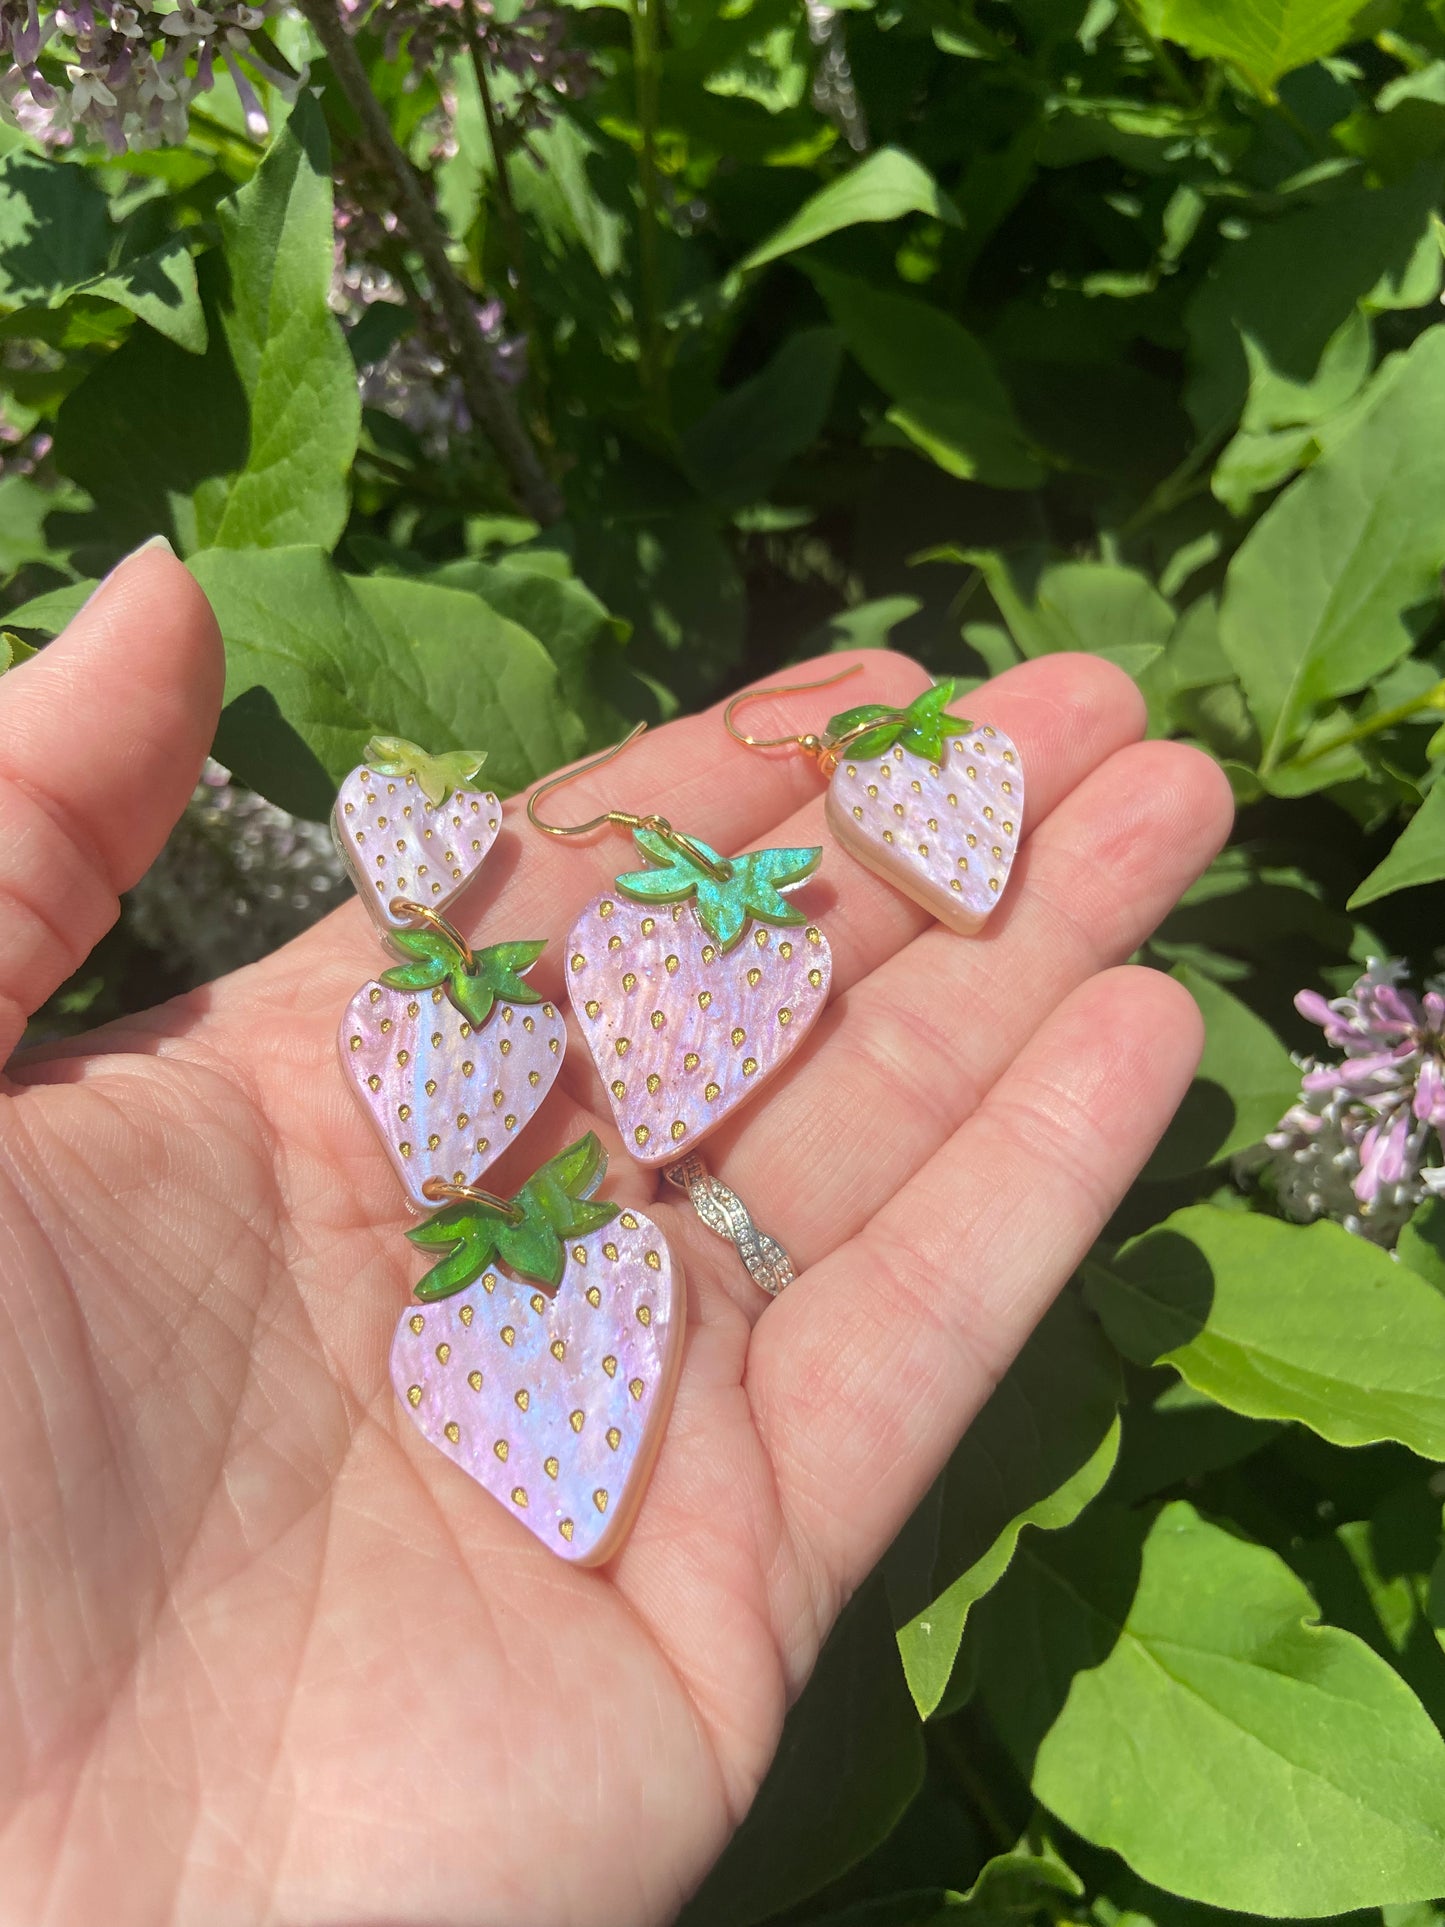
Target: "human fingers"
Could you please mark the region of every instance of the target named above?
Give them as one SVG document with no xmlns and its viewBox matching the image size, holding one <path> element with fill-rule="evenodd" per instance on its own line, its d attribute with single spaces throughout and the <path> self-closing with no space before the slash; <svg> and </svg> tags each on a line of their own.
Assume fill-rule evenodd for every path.
<svg viewBox="0 0 1445 1927">
<path fill-rule="evenodd" d="M 8 1057 L 32 1011 L 75 969 L 118 916 L 118 897 L 149 867 L 189 797 L 214 730 L 225 673 L 219 633 L 205 595 L 168 547 L 140 549 L 118 566 L 56 640 L 0 681 L 0 1032 L 0 1065 Z"/>
</svg>

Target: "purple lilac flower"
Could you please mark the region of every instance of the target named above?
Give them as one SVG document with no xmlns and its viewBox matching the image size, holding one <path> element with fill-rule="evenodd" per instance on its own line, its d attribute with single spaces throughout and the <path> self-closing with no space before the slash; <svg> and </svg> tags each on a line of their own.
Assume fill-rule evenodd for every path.
<svg viewBox="0 0 1445 1927">
<path fill-rule="evenodd" d="M 33 137 L 53 146 L 69 144 L 80 129 L 99 139 L 114 153 L 183 141 L 192 99 L 212 87 L 218 63 L 235 83 L 251 133 L 258 138 L 267 132 L 267 118 L 254 84 L 259 78 L 292 100 L 305 77 L 286 70 L 265 34 L 266 22 L 280 10 L 284 0 L 222 0 L 207 7 L 185 0 L 165 9 L 140 0 L 0 0 L 0 113 Z"/>
<path fill-rule="evenodd" d="M 1428 980 L 1422 995 L 1406 987 L 1407 968 L 1401 961 L 1373 961 L 1346 996 L 1330 1000 L 1309 989 L 1295 999 L 1301 1014 L 1320 1026 L 1336 1060 L 1303 1058 L 1301 1095 L 1257 1152 L 1246 1154 L 1241 1168 L 1269 1178 L 1284 1214 L 1301 1223 L 1325 1216 L 1382 1245 L 1392 1246 L 1405 1222 L 1426 1197 L 1445 1193 L 1445 979 Z"/>
<path fill-rule="evenodd" d="M 593 74 L 585 52 L 569 44 L 567 8 L 540 0 L 525 0 L 511 19 L 499 20 L 494 0 L 474 0 L 469 13 L 466 0 L 341 0 L 343 16 L 354 32 L 364 24 L 382 31 L 387 57 L 394 60 L 405 50 L 413 76 L 436 71 L 448 56 L 470 49 L 474 41 L 489 71 L 508 73 L 517 84 L 512 97 L 497 104 L 508 130 L 516 135 L 547 126 L 555 113 L 555 98 L 576 99 L 586 92 Z"/>
</svg>

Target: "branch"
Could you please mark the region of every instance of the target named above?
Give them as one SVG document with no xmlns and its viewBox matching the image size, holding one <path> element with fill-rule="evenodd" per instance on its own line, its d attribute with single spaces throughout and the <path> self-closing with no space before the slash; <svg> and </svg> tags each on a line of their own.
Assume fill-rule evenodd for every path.
<svg viewBox="0 0 1445 1927">
<path fill-rule="evenodd" d="M 457 370 L 470 414 L 493 442 L 525 511 L 542 524 L 557 521 L 562 509 L 560 494 L 547 475 L 509 394 L 495 373 L 490 350 L 477 325 L 472 296 L 452 265 L 445 233 L 424 192 L 418 175 L 394 138 L 384 110 L 373 92 L 353 42 L 331 0 L 299 0 L 300 8 L 318 37 L 340 88 L 358 118 L 366 142 L 395 185 L 399 218 L 422 260 L 457 357 Z"/>
</svg>

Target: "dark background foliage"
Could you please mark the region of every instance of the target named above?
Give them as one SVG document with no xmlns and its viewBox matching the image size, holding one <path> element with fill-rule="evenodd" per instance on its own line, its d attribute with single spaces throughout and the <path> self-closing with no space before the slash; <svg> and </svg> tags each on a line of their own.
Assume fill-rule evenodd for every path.
<svg viewBox="0 0 1445 1927">
<path fill-rule="evenodd" d="M 184 554 L 218 609 L 231 672 L 217 749 L 243 816 L 276 805 L 242 878 L 214 811 L 187 832 L 214 901 L 257 894 L 284 861 L 296 916 L 327 900 L 314 822 L 374 728 L 444 747 L 486 746 L 488 781 L 506 791 L 589 747 L 833 644 L 890 643 L 965 681 L 1060 648 L 1101 652 L 1139 681 L 1155 731 L 1201 742 L 1227 769 L 1241 807 L 1237 839 L 1148 947 L 1199 999 L 1209 1046 L 1190 1100 L 1089 1264 L 1041 1326 L 824 1655 L 752 1816 L 686 1917 L 689 1927 L 1061 1922 L 1199 1927 L 1219 1913 L 1425 1927 L 1445 1889 L 1445 1220 L 1425 1203 L 1390 1254 L 1332 1224 L 1289 1225 L 1229 1171 L 1293 1100 L 1300 986 L 1342 991 L 1372 955 L 1434 969 L 1444 863 L 1445 365 L 1439 208 L 1445 183 L 1445 9 L 1440 0 L 855 0 L 840 9 L 785 0 L 647 0 L 550 10 L 565 90 L 533 99 L 502 55 L 539 11 L 502 7 L 421 59 L 417 7 L 385 0 L 348 40 L 313 4 L 271 25 L 309 84 L 262 139 L 225 83 L 194 110 L 185 144 L 116 157 L 84 143 L 48 153 L 12 132 L 0 162 L 1 656 L 45 643 L 107 565 L 158 529 Z M 197 870 L 175 870 L 43 1017 L 51 1028 L 130 1005 L 215 964 L 174 910 Z"/>
</svg>

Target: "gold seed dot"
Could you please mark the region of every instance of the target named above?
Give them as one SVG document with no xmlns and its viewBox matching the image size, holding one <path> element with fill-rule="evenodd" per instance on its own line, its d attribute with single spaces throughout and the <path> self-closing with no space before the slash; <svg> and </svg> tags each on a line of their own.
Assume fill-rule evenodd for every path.
<svg viewBox="0 0 1445 1927">
<path fill-rule="evenodd" d="M 929 855 L 929 846 L 925 843 L 920 843 L 918 847 L 918 853 L 925 858 Z"/>
<path fill-rule="evenodd" d="M 749 987 L 756 987 L 761 980 L 761 971 L 756 966 L 748 970 L 746 974 L 746 979 Z"/>
<path fill-rule="evenodd" d="M 759 949 L 767 948 L 769 943 L 769 933 L 765 928 L 759 927 L 754 934 L 754 941 Z"/>
<path fill-rule="evenodd" d="M 498 1439 L 493 1446 L 494 1453 L 501 1462 L 506 1462 L 509 1455 L 509 1445 L 505 1439 Z"/>
<path fill-rule="evenodd" d="M 893 806 L 894 815 L 901 819 L 905 816 L 905 810 L 903 804 L 898 803 Z"/>
<path fill-rule="evenodd" d="M 398 1107 L 398 1117 L 402 1122 L 408 1121 L 412 1113 L 409 1105 L 404 1104 Z"/>
<path fill-rule="evenodd" d="M 1012 835 L 1014 831 L 1014 824 L 1010 821 L 1005 820 L 1002 826 L 1005 835 Z"/>
<path fill-rule="evenodd" d="M 614 952 L 618 950 L 622 947 L 622 939 L 620 935 L 615 934 L 608 939 L 607 948 L 609 952 Z"/>
<path fill-rule="evenodd" d="M 919 780 L 915 779 L 911 781 L 911 788 L 914 793 L 921 794 L 921 784 Z"/>
<path fill-rule="evenodd" d="M 422 1397 L 422 1386 L 414 1384 L 408 1388 L 407 1397 L 409 1403 L 413 1408 L 418 1407 Z"/>
<path fill-rule="evenodd" d="M 635 1141 L 639 1147 L 645 1146 L 649 1139 L 650 1132 L 647 1126 L 641 1125 L 636 1128 L 634 1132 Z"/>
<path fill-rule="evenodd" d="M 869 784 L 867 787 L 867 793 L 870 798 L 876 799 L 879 793 L 878 788 L 876 784 Z"/>
<path fill-rule="evenodd" d="M 957 794 L 949 793 L 947 800 L 950 806 L 956 808 L 958 804 Z"/>
<path fill-rule="evenodd" d="M 619 1037 L 615 1042 L 615 1046 L 616 1054 L 620 1057 L 624 1057 L 630 1047 L 630 1040 L 625 1037 Z"/>
<path fill-rule="evenodd" d="M 620 1225 L 625 1229 L 634 1230 L 638 1228 L 639 1221 L 632 1211 L 624 1211 L 619 1218 Z"/>
<path fill-rule="evenodd" d="M 601 1297 L 599 1288 L 592 1286 L 587 1289 L 586 1296 L 589 1303 L 594 1309 L 600 1307 Z"/>
<path fill-rule="evenodd" d="M 679 1119 L 674 1121 L 670 1128 L 670 1136 L 674 1142 L 680 1141 L 685 1134 L 686 1128 L 684 1121 Z"/>
<path fill-rule="evenodd" d="M 557 1480 L 560 1468 L 559 1460 L 554 1456 L 550 1456 L 544 1460 L 543 1470 L 550 1479 Z"/>
<path fill-rule="evenodd" d="M 603 1358 L 602 1363 L 604 1370 L 609 1377 L 615 1376 L 618 1362 L 615 1356 L 609 1354 Z"/>
<path fill-rule="evenodd" d="M 552 1355 L 556 1360 L 560 1361 L 564 1359 L 566 1349 L 564 1341 L 559 1338 L 553 1340 L 549 1348 Z"/>
<path fill-rule="evenodd" d="M 492 1293 L 495 1289 L 497 1281 L 496 1275 L 490 1272 L 483 1275 L 482 1281 L 484 1288 L 488 1293 Z"/>
<path fill-rule="evenodd" d="M 698 994 L 698 1004 L 700 1009 L 705 1010 L 710 1007 L 712 1000 L 712 994 L 705 990 Z"/>
<path fill-rule="evenodd" d="M 443 1342 L 437 1345 L 435 1354 L 439 1362 L 444 1365 L 448 1362 L 451 1352 L 450 1344 Z"/>
<path fill-rule="evenodd" d="M 558 1530 L 568 1543 L 572 1540 L 574 1532 L 574 1524 L 570 1518 L 560 1520 Z"/>
<path fill-rule="evenodd" d="M 580 1266 L 585 1266 L 587 1255 L 585 1245 L 577 1244 L 572 1247 L 572 1255 L 575 1262 Z"/>
<path fill-rule="evenodd" d="M 696 1069 L 700 1062 L 699 1055 L 695 1052 L 688 1052 L 684 1058 L 684 1069 L 689 1072 Z"/>
<path fill-rule="evenodd" d="M 403 1141 L 398 1144 L 398 1149 L 401 1155 L 405 1158 L 410 1158 L 412 1151 L 412 1144 L 408 1141 Z"/>
<path fill-rule="evenodd" d="M 546 1308 L 546 1298 L 539 1292 L 534 1292 L 530 1298 L 531 1307 L 537 1315 L 544 1315 Z"/>
<path fill-rule="evenodd" d="M 624 992 L 629 993 L 635 988 L 637 980 L 635 973 L 629 971 L 625 973 L 622 979 L 622 985 Z"/>
<path fill-rule="evenodd" d="M 626 1091 L 625 1081 L 618 1079 L 613 1081 L 610 1087 L 612 1095 L 619 1100 L 625 1097 Z"/>
<path fill-rule="evenodd" d="M 856 819 L 861 821 L 863 816 L 863 811 L 861 806 L 853 806 L 852 813 Z"/>
<path fill-rule="evenodd" d="M 792 1013 L 790 1007 L 781 1007 L 777 1014 L 777 1020 L 780 1026 L 785 1026 L 789 1024 L 791 1020 Z"/>
<path fill-rule="evenodd" d="M 489 1140 L 485 1138 L 479 1138 L 476 1142 L 476 1151 L 478 1155 L 484 1155 L 489 1148 Z"/>
<path fill-rule="evenodd" d="M 585 1013 L 589 1019 L 594 1019 L 599 1016 L 601 1007 L 599 1002 L 595 1000 L 588 1000 L 584 1006 Z"/>
<path fill-rule="evenodd" d="M 730 1034 L 732 1044 L 736 1047 L 741 1045 L 745 1040 L 746 1032 L 742 1027 L 738 1026 L 733 1028 Z"/>
<path fill-rule="evenodd" d="M 524 1388 L 517 1391 L 514 1397 L 516 1405 L 523 1413 L 529 1409 L 529 1392 Z"/>
<path fill-rule="evenodd" d="M 369 1088 L 374 1092 L 379 1090 L 381 1081 L 379 1075 L 373 1074 L 367 1078 Z"/>
<path fill-rule="evenodd" d="M 894 840 L 893 832 L 885 829 L 882 833 L 882 840 L 886 843 L 891 845 Z"/>
<path fill-rule="evenodd" d="M 510 1324 L 501 1328 L 500 1335 L 504 1343 L 509 1347 L 514 1346 L 516 1334 L 515 1330 Z"/>
<path fill-rule="evenodd" d="M 440 1147 L 440 1139 L 439 1135 L 435 1133 L 430 1133 L 428 1139 L 428 1148 L 434 1151 Z"/>
<path fill-rule="evenodd" d="M 607 1445 L 614 1451 L 619 1448 L 622 1436 L 619 1427 L 610 1427 L 606 1434 Z"/>
<path fill-rule="evenodd" d="M 717 954 L 715 948 L 710 944 L 704 946 L 701 954 L 704 964 L 711 964 L 715 959 Z"/>
<path fill-rule="evenodd" d="M 745 1076 L 749 1076 L 755 1073 L 758 1067 L 757 1060 L 750 1056 L 743 1060 L 742 1068 Z"/>
<path fill-rule="evenodd" d="M 585 1420 L 585 1413 L 581 1410 L 573 1410 L 569 1417 L 569 1423 L 574 1433 L 581 1433 Z"/>
<path fill-rule="evenodd" d="M 410 1328 L 414 1334 L 420 1335 L 424 1328 L 424 1316 L 419 1312 L 413 1314 L 409 1320 Z"/>
<path fill-rule="evenodd" d="M 709 1082 L 705 1088 L 705 1098 L 710 1102 L 716 1099 L 720 1094 L 720 1086 L 715 1082 Z"/>
<path fill-rule="evenodd" d="M 814 947 L 819 947 L 822 943 L 822 933 L 817 927 L 809 926 L 805 933 L 807 942 Z"/>
<path fill-rule="evenodd" d="M 350 1047 L 353 1051 L 360 1048 L 363 1040 L 358 1034 L 350 1039 Z"/>
<path fill-rule="evenodd" d="M 670 954 L 664 960 L 665 968 L 668 974 L 675 974 L 679 967 L 680 961 L 676 955 Z"/>
<path fill-rule="evenodd" d="M 793 951 L 793 946 L 791 942 L 786 940 L 779 945 L 779 954 L 785 961 L 791 958 Z"/>
<path fill-rule="evenodd" d="M 603 1255 L 610 1261 L 616 1261 L 618 1258 L 618 1248 L 615 1243 L 608 1241 L 603 1245 Z"/>
<path fill-rule="evenodd" d="M 399 1066 L 404 1067 L 410 1062 L 410 1052 L 404 1049 L 398 1051 L 396 1060 Z"/>
<path fill-rule="evenodd" d="M 598 915 L 604 919 L 610 917 L 615 907 L 612 901 L 604 899 L 598 904 Z"/>
<path fill-rule="evenodd" d="M 454 1444 L 458 1443 L 460 1438 L 460 1426 L 454 1421 L 448 1421 L 444 1427 L 444 1432 L 447 1439 Z"/>
<path fill-rule="evenodd" d="M 518 1120 L 515 1114 L 509 1114 L 505 1116 L 503 1121 L 505 1130 L 509 1132 L 515 1129 Z"/>
<path fill-rule="evenodd" d="M 574 972 L 582 970 L 585 966 L 586 959 L 580 952 L 574 954 L 571 959 L 571 967 Z"/>
<path fill-rule="evenodd" d="M 392 1020 L 388 1018 L 381 1019 L 380 1029 L 384 1034 L 389 1033 L 393 1026 Z"/>
<path fill-rule="evenodd" d="M 950 888 L 956 893 L 961 893 L 962 889 L 961 882 L 955 877 L 950 880 Z"/>
<path fill-rule="evenodd" d="M 528 1505 L 527 1493 L 523 1487 L 519 1486 L 514 1488 L 511 1495 L 512 1501 L 519 1509 L 526 1509 Z"/>
<path fill-rule="evenodd" d="M 997 893 L 1000 887 L 999 879 L 995 878 L 990 878 L 988 886 L 991 892 Z"/>
<path fill-rule="evenodd" d="M 808 975 L 808 979 L 810 986 L 816 989 L 822 986 L 822 972 L 818 969 L 814 968 L 809 971 Z"/>
<path fill-rule="evenodd" d="M 523 1027 L 526 1032 L 531 1033 L 535 1031 L 535 1021 L 530 1014 L 523 1017 Z"/>
<path fill-rule="evenodd" d="M 656 1094 L 660 1087 L 661 1080 L 659 1074 L 655 1073 L 651 1073 L 647 1076 L 646 1083 L 646 1088 L 650 1094 Z"/>
<path fill-rule="evenodd" d="M 642 919 L 640 926 L 641 934 L 645 936 L 652 934 L 655 928 L 655 919 L 649 916 Z"/>
<path fill-rule="evenodd" d="M 971 780 L 976 780 L 977 776 L 977 771 L 975 766 L 970 765 L 966 767 L 966 775 Z"/>
<path fill-rule="evenodd" d="M 608 1492 L 602 1488 L 598 1488 L 593 1495 L 593 1503 L 600 1514 L 606 1512 L 608 1501 Z"/>
<path fill-rule="evenodd" d="M 633 1400 L 640 1400 L 643 1394 L 644 1384 L 640 1378 L 630 1379 L 628 1388 Z"/>
<path fill-rule="evenodd" d="M 482 1389 L 483 1381 L 482 1373 L 478 1370 L 474 1370 L 468 1374 L 468 1385 L 474 1392 L 478 1392 Z"/>
</svg>

